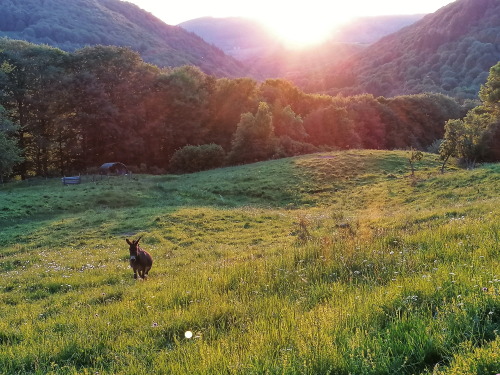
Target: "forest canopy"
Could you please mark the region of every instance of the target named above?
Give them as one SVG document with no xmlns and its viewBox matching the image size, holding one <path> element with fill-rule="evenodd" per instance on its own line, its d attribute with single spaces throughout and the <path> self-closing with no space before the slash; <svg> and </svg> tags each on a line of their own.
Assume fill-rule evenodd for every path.
<svg viewBox="0 0 500 375">
<path fill-rule="evenodd" d="M 162 69 L 144 62 L 136 52 L 124 47 L 88 47 L 72 52 L 3 38 L 0 42 L 0 105 L 4 107 L 0 117 L 14 126 L 4 134 L 16 141 L 24 161 L 12 172 L 23 177 L 36 175 L 49 176 L 83 172 L 109 161 L 119 161 L 142 170 L 155 173 L 168 172 L 172 156 L 185 146 L 213 145 L 205 149 L 191 149 L 189 157 L 215 151 L 220 164 L 236 164 L 313 152 L 319 150 L 361 148 L 381 149 L 408 148 L 425 149 L 443 136 L 445 121 L 463 117 L 467 111 L 455 99 L 439 94 L 421 94 L 388 98 L 363 95 L 348 97 L 306 94 L 288 81 L 277 79 L 260 83 L 250 78 L 215 78 L 192 66 Z"/>
</svg>

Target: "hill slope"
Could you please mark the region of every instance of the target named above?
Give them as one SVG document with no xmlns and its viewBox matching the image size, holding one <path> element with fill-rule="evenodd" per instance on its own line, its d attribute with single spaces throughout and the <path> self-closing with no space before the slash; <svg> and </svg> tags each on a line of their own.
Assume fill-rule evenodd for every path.
<svg viewBox="0 0 500 375">
<path fill-rule="evenodd" d="M 425 17 L 420 21 L 382 39 L 346 62 L 332 67 L 326 73 L 321 87 L 331 93 L 341 92 L 347 94 L 366 92 L 376 95 L 391 96 L 427 92 L 439 92 L 462 98 L 473 98 L 477 95 L 480 85 L 485 82 L 490 68 L 500 60 L 500 2 L 496 0 L 458 0 Z M 319 83 L 314 89 L 320 89 Z"/>
<path fill-rule="evenodd" d="M 81 185 L 63 187 L 59 179 L 25 181 L 0 185 L 0 271 L 3 277 L 0 289 L 0 367 L 7 374 L 69 373 L 140 374 L 147 368 L 149 374 L 223 374 L 227 373 L 322 374 L 482 374 L 496 373 L 500 359 L 500 307 L 498 274 L 500 249 L 499 165 L 487 165 L 472 171 L 452 169 L 440 175 L 435 155 L 425 154 L 414 179 L 408 177 L 407 152 L 354 151 L 317 154 L 179 176 L 136 176 L 129 178 L 84 179 Z M 155 257 L 148 281 L 133 280 L 125 238 L 142 236 L 141 245 Z"/>
<path fill-rule="evenodd" d="M 326 67 L 344 60 L 363 49 L 366 43 L 371 43 L 420 19 L 423 15 L 411 15 L 407 16 L 395 16 L 371 17 L 356 19 L 336 30 L 326 42 L 321 44 L 297 49 L 286 47 L 281 40 L 263 25 L 253 20 L 242 18 L 215 18 L 207 17 L 190 20 L 178 25 L 188 30 L 195 33 L 208 42 L 220 48 L 226 53 L 252 67 L 259 77 L 268 78 L 286 78 L 302 86 L 307 86 L 307 82 L 301 79 L 306 71 L 311 76 L 319 76 Z"/>
<path fill-rule="evenodd" d="M 414 14 L 410 15 L 398 15 L 378 16 L 357 18 L 337 29 L 333 34 L 331 39 L 336 42 L 349 43 L 363 43 L 370 44 L 375 42 L 383 37 L 398 31 L 403 28 L 412 24 L 424 17 L 424 14 Z"/>
<path fill-rule="evenodd" d="M 260 54 L 270 48 L 274 48 L 279 44 L 278 40 L 271 35 L 264 25 L 256 21 L 250 19 L 239 17 L 218 18 L 210 17 L 203 17 L 180 23 L 178 26 L 199 36 L 209 43 L 214 45 L 223 50 L 225 53 L 234 57 L 241 61 Z"/>
<path fill-rule="evenodd" d="M 0 36 L 51 45 L 67 51 L 73 51 L 88 45 L 112 45 L 129 47 L 140 53 L 144 60 L 159 66 L 197 65 L 208 74 L 234 77 L 246 75 L 246 70 L 239 62 L 227 56 L 219 49 L 208 44 L 196 35 L 176 26 L 167 25 L 149 13 L 128 2 L 116 0 L 24 0 L 20 1 L 0 0 Z"/>
</svg>

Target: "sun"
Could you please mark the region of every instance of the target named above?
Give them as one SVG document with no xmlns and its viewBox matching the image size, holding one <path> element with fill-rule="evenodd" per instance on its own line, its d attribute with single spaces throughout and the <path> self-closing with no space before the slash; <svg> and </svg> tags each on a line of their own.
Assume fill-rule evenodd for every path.
<svg viewBox="0 0 500 375">
<path fill-rule="evenodd" d="M 317 7 L 307 7 L 303 5 L 300 7 L 290 8 L 285 12 L 273 12 L 273 17 L 264 17 L 260 19 L 283 43 L 289 47 L 298 48 L 321 43 L 328 39 L 331 35 L 333 31 L 341 25 L 347 23 L 353 16 L 349 9 L 340 7 L 337 4 L 334 9 L 332 5 L 323 5 L 321 9 Z"/>
</svg>

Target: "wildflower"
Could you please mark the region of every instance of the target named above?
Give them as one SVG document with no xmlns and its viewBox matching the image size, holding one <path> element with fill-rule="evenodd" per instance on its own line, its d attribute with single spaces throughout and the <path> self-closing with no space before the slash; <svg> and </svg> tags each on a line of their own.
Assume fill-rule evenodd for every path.
<svg viewBox="0 0 500 375">
<path fill-rule="evenodd" d="M 192 331 L 186 331 L 184 335 L 185 337 L 185 338 L 189 339 L 192 338 L 193 334 Z"/>
<path fill-rule="evenodd" d="M 153 322 L 152 325 L 152 327 L 158 327 L 158 323 L 157 322 Z"/>
<path fill-rule="evenodd" d="M 483 287 L 481 290 L 484 292 L 488 292 L 488 288 L 487 287 Z"/>
</svg>

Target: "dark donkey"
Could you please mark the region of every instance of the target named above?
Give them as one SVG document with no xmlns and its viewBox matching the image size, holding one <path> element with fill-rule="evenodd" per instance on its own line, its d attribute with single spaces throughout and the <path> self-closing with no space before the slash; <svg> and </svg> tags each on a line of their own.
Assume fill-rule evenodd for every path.
<svg viewBox="0 0 500 375">
<path fill-rule="evenodd" d="M 137 272 L 139 275 L 143 280 L 147 277 L 148 273 L 152 266 L 153 261 L 152 257 L 149 253 L 138 246 L 138 244 L 142 236 L 136 240 L 131 242 L 128 238 L 126 241 L 130 247 L 129 249 L 130 253 L 130 265 L 134 272 L 134 278 L 137 279 Z"/>
</svg>

